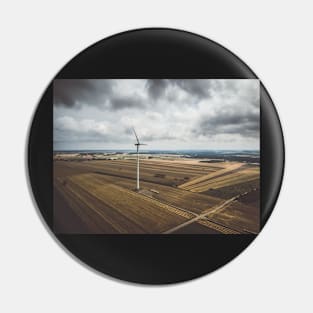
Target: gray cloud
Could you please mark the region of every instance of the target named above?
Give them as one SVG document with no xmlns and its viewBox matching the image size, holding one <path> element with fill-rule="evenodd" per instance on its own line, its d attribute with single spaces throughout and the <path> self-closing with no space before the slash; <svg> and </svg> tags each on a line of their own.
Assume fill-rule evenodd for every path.
<svg viewBox="0 0 313 313">
<path fill-rule="evenodd" d="M 61 106 L 69 108 L 73 107 L 80 108 L 84 106 L 94 106 L 104 110 L 120 110 L 120 109 L 136 107 L 142 108 L 144 105 L 144 101 L 135 93 L 122 96 L 115 92 L 114 88 L 116 84 L 116 80 L 109 80 L 101 79 L 103 80 L 91 79 L 58 79 L 54 81 L 54 106 Z"/>
<path fill-rule="evenodd" d="M 199 122 L 198 127 L 193 129 L 193 133 L 208 136 L 214 136 L 222 134 L 234 134 L 238 135 L 242 137 L 250 137 L 255 138 L 259 137 L 260 127 L 260 120 L 259 111 L 256 110 L 252 111 L 243 111 L 230 109 L 228 110 L 224 109 L 212 116 L 205 116 L 201 117 Z"/>
<path fill-rule="evenodd" d="M 192 79 L 173 79 L 175 80 L 170 80 L 170 82 L 176 85 L 194 97 L 201 99 L 206 97 L 210 97 L 212 95 L 212 91 L 217 87 L 218 81 L 214 80 Z"/>
<path fill-rule="evenodd" d="M 132 108 L 141 108 L 145 107 L 145 103 L 143 99 L 139 96 L 135 94 L 131 95 L 133 96 L 126 97 L 114 96 L 116 97 L 111 97 L 110 101 L 111 107 L 111 109 L 116 110 L 127 108 L 131 109 Z"/>
<path fill-rule="evenodd" d="M 165 79 L 148 79 L 146 85 L 147 90 L 150 97 L 155 100 L 163 96 L 169 84 L 169 80 Z"/>
<path fill-rule="evenodd" d="M 148 93 L 151 98 L 155 100 L 161 98 L 165 95 L 168 88 L 172 87 L 176 87 L 186 92 L 189 96 L 201 99 L 205 97 L 211 96 L 212 90 L 218 86 L 218 81 L 214 80 L 210 81 L 201 79 L 148 79 L 147 82 L 147 87 Z"/>
<path fill-rule="evenodd" d="M 120 134 L 125 134 L 132 135 L 127 128 L 119 126 L 119 131 L 117 136 L 112 136 L 112 133 L 114 133 L 116 127 L 110 123 L 96 122 L 93 120 L 84 119 L 82 120 L 78 120 L 72 117 L 64 116 L 55 119 L 54 124 L 54 142 L 65 142 L 69 140 L 75 142 L 121 142 L 124 138 Z"/>
<path fill-rule="evenodd" d="M 112 90 L 114 82 L 110 80 L 103 80 L 81 79 L 58 79 L 54 81 L 54 104 L 58 106 L 58 105 L 68 107 L 87 105 L 94 105 L 98 106 L 100 105 L 104 105 L 106 101 L 112 94 Z"/>
<path fill-rule="evenodd" d="M 223 149 L 258 148 L 259 144 L 259 82 L 255 80 L 183 79 L 156 79 L 150 80 L 138 79 L 84 80 L 55 80 L 54 85 L 54 141 L 56 149 L 86 149 L 90 148 L 105 149 L 124 149 L 133 148 L 134 138 L 131 127 L 135 127 L 142 141 L 148 144 L 149 149 L 172 149 L 176 148 L 209 149 L 219 148 Z"/>
<path fill-rule="evenodd" d="M 168 95 L 168 99 L 175 100 L 175 95 L 181 90 L 185 92 L 189 97 L 198 100 L 211 97 L 214 93 L 226 91 L 228 93 L 237 91 L 236 80 L 223 80 L 187 79 L 150 79 L 146 80 L 146 88 L 147 92 L 144 97 L 133 92 L 129 94 L 121 95 L 115 92 L 116 80 L 102 79 L 103 80 L 91 79 L 58 79 L 54 81 L 54 105 L 57 106 L 69 107 L 96 106 L 104 110 L 117 110 L 137 106 L 140 108 L 144 107 L 145 100 L 152 101 L 160 99 L 164 97 L 170 88 L 175 89 Z"/>
</svg>

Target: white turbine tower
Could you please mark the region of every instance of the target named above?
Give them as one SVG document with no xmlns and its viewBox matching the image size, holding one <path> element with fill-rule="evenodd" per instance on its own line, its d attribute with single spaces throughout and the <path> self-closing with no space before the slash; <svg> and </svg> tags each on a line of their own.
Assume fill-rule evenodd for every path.
<svg viewBox="0 0 313 313">
<path fill-rule="evenodd" d="M 139 148 L 141 145 L 145 145 L 147 144 L 140 143 L 140 142 L 136 133 L 135 129 L 133 127 L 133 131 L 135 135 L 137 143 L 135 143 L 135 144 L 137 151 L 137 180 L 136 189 L 138 192 L 140 188 L 139 181 Z"/>
</svg>

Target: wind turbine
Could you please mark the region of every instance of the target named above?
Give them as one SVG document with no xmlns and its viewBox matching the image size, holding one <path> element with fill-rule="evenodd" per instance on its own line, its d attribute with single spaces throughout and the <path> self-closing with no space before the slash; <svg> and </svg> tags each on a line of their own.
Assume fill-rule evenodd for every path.
<svg viewBox="0 0 313 313">
<path fill-rule="evenodd" d="M 136 138 L 137 143 L 135 143 L 136 148 L 137 152 L 137 180 L 136 189 L 138 192 L 140 188 L 139 183 L 139 148 L 141 145 L 145 145 L 147 144 L 140 143 L 140 142 L 137 135 L 135 130 L 134 127 L 132 128 Z"/>
</svg>

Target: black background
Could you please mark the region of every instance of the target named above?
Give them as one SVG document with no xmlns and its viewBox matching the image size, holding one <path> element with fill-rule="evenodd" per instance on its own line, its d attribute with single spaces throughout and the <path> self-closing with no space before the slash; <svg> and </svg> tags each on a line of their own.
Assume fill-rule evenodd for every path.
<svg viewBox="0 0 313 313">
<path fill-rule="evenodd" d="M 88 48 L 72 59 L 55 77 L 59 79 L 66 78 L 76 79 L 99 78 L 202 78 L 249 79 L 258 78 L 239 58 L 226 49 L 207 39 L 190 33 L 169 29 L 141 29 L 120 34 L 101 41 Z M 85 263 L 99 271 L 121 279 L 139 283 L 160 284 L 179 282 L 201 276 L 222 266 L 234 258 L 252 242 L 256 235 L 81 235 L 55 234 L 58 240 L 73 254 Z M 53 231 L 53 190 L 52 186 L 53 146 L 53 94 L 51 82 L 41 99 L 34 117 L 29 136 L 28 157 L 29 176 L 34 196 L 40 211 L 49 228 Z M 274 105 L 262 84 L 261 89 L 261 225 L 262 229 L 273 209 L 280 189 L 284 167 L 284 145 L 280 123 Z M 261 266 L 261 261 L 256 267 Z"/>
</svg>

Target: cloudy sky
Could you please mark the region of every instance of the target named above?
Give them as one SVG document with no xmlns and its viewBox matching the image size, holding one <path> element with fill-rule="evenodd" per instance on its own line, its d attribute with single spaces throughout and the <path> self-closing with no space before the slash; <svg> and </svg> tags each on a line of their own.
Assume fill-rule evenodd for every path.
<svg viewBox="0 0 313 313">
<path fill-rule="evenodd" d="M 131 129 L 134 126 L 142 142 L 147 143 L 148 150 L 173 149 L 259 149 L 259 81 L 250 79 L 227 80 L 197 79 L 157 79 L 153 80 L 139 79 L 97 79 L 91 80 L 79 79 L 75 80 L 67 79 L 54 80 L 54 150 L 114 149 L 134 149 L 135 139 Z"/>
</svg>

